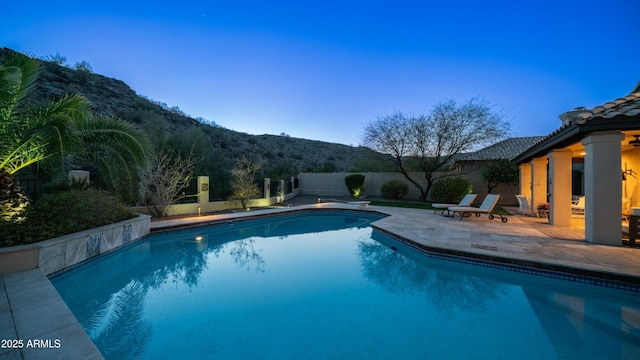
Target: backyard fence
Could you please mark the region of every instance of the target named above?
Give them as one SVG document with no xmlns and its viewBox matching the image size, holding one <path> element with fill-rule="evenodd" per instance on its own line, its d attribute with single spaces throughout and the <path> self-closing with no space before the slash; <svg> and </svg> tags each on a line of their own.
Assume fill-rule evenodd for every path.
<svg viewBox="0 0 640 360">
<path fill-rule="evenodd" d="M 363 188 L 363 196 L 382 196 L 381 188 L 383 184 L 391 180 L 395 180 L 400 181 L 408 185 L 410 191 L 404 199 L 413 200 L 417 200 L 421 197 L 419 190 L 405 178 L 402 174 L 394 172 L 340 172 L 338 173 L 302 173 L 299 175 L 300 183 L 300 194 L 327 197 L 346 197 L 351 196 L 344 180 L 346 176 L 354 174 L 361 174 L 365 176 L 365 182 Z M 473 193 L 478 194 L 478 199 L 483 199 L 487 194 L 487 187 L 480 175 L 463 173 L 443 173 L 439 172 L 434 175 L 438 177 L 443 175 L 460 177 L 469 180 L 473 186 Z M 519 187 L 510 185 L 500 184 L 492 192 L 502 195 L 498 203 L 500 205 L 514 205 L 518 203 L 515 196 Z M 410 176 L 418 181 L 424 188 L 426 184 L 423 173 L 410 173 Z"/>
<path fill-rule="evenodd" d="M 198 187 L 198 181 L 197 177 L 193 177 L 190 181 L 187 187 L 181 190 L 179 199 L 175 203 L 182 204 L 198 203 L 199 200 L 198 195 L 199 192 Z"/>
<path fill-rule="evenodd" d="M 242 208 L 240 200 L 228 200 L 232 192 L 231 181 L 227 179 L 211 179 L 207 176 L 198 176 L 194 180 L 184 192 L 184 196 L 190 199 L 189 203 L 181 201 L 170 205 L 167 211 L 167 215 L 192 214 L 198 214 Z M 261 190 L 262 197 L 250 200 L 249 204 L 253 207 L 260 207 L 273 205 L 279 203 L 296 196 L 300 193 L 299 187 L 295 188 L 294 184 L 299 184 L 298 180 L 292 177 L 290 180 L 277 180 L 273 181 L 269 178 L 261 179 L 256 183 Z M 135 208 L 139 211 L 145 212 L 145 208 Z"/>
<path fill-rule="evenodd" d="M 18 179 L 21 188 L 23 193 L 27 196 L 32 203 L 35 203 L 42 194 L 43 186 L 43 181 L 35 179 Z"/>
<path fill-rule="evenodd" d="M 222 201 L 228 199 L 231 195 L 233 191 L 232 188 L 231 183 L 229 179 L 210 179 L 209 186 L 209 201 L 211 202 L 218 201 Z"/>
</svg>

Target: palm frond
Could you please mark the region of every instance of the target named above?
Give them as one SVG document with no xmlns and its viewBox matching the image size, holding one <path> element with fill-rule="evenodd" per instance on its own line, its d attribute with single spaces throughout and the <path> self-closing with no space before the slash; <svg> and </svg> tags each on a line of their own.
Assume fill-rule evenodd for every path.
<svg viewBox="0 0 640 360">
<path fill-rule="evenodd" d="M 17 98 L 16 94 L 19 87 L 20 77 L 20 69 L 16 67 L 12 67 L 8 68 L 0 67 L 0 118 L 2 122 L 1 126 L 6 126 L 6 122 L 9 120 L 16 102 Z"/>
<path fill-rule="evenodd" d="M 36 59 L 16 52 L 6 57 L 4 65 L 0 77 L 3 81 L 0 85 L 0 107 L 2 111 L 3 120 L 8 120 L 10 115 L 14 112 L 15 108 L 21 105 L 27 94 L 34 89 L 39 73 L 40 62 Z"/>
<path fill-rule="evenodd" d="M 47 156 L 44 150 L 45 147 L 42 143 L 38 142 L 36 138 L 30 138 L 16 146 L 10 147 L 6 147 L 7 153 L 0 154 L 0 169 L 3 169 L 10 174 L 14 174 L 19 170 L 32 164 L 42 160 Z M 5 150 L 4 145 L 2 150 Z"/>
<path fill-rule="evenodd" d="M 76 124 L 77 135 L 82 145 L 81 156 L 96 166 L 107 184 L 113 188 L 121 195 L 135 197 L 139 179 L 138 167 L 146 164 L 151 148 L 148 138 L 129 123 L 118 119 L 102 117 L 81 118 Z"/>
<path fill-rule="evenodd" d="M 81 119 L 76 123 L 79 135 L 82 139 L 82 144 L 110 144 L 120 152 L 124 152 L 135 161 L 142 165 L 146 162 L 150 154 L 151 145 L 147 137 L 128 122 L 118 119 L 99 116 Z"/>
<path fill-rule="evenodd" d="M 76 123 L 88 115 L 88 101 L 80 95 L 72 95 L 63 97 L 57 101 L 38 107 L 30 107 L 19 115 L 26 120 L 22 121 L 31 132 L 31 136 L 38 138 L 41 143 L 46 145 L 45 153 L 49 156 L 59 156 L 61 161 L 68 152 L 65 147 L 73 149 L 74 145 L 81 148 L 77 143 L 76 136 Z"/>
</svg>

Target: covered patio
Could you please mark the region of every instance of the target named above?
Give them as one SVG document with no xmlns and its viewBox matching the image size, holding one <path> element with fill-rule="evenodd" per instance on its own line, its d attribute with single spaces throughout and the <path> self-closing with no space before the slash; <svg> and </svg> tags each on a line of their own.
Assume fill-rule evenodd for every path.
<svg viewBox="0 0 640 360">
<path fill-rule="evenodd" d="M 632 214 L 636 211 L 640 216 L 640 82 L 629 95 L 590 109 L 578 108 L 560 115 L 561 127 L 513 159 L 520 169 L 520 193 L 530 200 L 530 215 L 535 216 L 537 204 L 549 204 L 549 224 L 558 227 L 572 227 L 572 218 L 584 217 L 584 239 L 590 243 L 622 246 L 623 221 L 627 220 L 625 228 L 629 231 L 629 219 L 637 220 Z M 574 204 L 583 196 L 580 205 Z"/>
</svg>

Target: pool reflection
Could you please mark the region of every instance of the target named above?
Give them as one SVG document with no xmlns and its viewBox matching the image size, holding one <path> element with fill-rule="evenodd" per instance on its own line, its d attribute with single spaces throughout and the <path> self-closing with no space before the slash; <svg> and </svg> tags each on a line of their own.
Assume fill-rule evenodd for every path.
<svg viewBox="0 0 640 360">
<path fill-rule="evenodd" d="M 508 284 L 520 287 L 539 322 L 552 344 L 559 358 L 637 359 L 640 352 L 640 303 L 637 296 L 631 301 L 624 292 L 525 274 L 484 269 L 476 266 L 429 258 L 410 247 L 375 231 L 372 237 L 377 242 L 359 241 L 360 256 L 365 276 L 392 292 L 417 292 L 425 294 L 433 305 L 444 311 L 477 311 L 505 295 Z"/>
</svg>

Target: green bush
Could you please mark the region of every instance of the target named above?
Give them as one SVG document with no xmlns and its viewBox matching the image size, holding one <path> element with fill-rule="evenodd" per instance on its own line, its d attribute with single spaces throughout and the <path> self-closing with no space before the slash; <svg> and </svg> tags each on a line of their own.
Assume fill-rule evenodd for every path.
<svg viewBox="0 0 640 360">
<path fill-rule="evenodd" d="M 397 199 L 401 199 L 408 194 L 409 188 L 407 184 L 401 181 L 397 180 L 390 180 L 382 185 L 381 190 L 382 196 L 386 198 Z"/>
<path fill-rule="evenodd" d="M 457 203 L 466 195 L 472 192 L 472 184 L 468 180 L 458 177 L 452 177 L 439 180 L 434 184 L 431 190 L 430 195 L 432 201 L 440 203 Z"/>
<path fill-rule="evenodd" d="M 360 174 L 354 174 L 345 177 L 345 184 L 347 187 L 351 195 L 355 197 L 359 196 L 363 189 L 364 182 L 365 178 L 365 176 Z"/>
<path fill-rule="evenodd" d="M 0 247 L 11 246 L 32 243 L 40 241 L 129 219 L 138 216 L 135 212 L 125 207 L 116 197 L 94 189 L 83 190 L 73 189 L 73 190 L 46 195 L 39 199 L 37 203 L 29 208 L 26 212 L 24 221 L 19 223 L 14 222 L 0 221 L 0 231 L 3 235 L 0 241 Z"/>
</svg>

